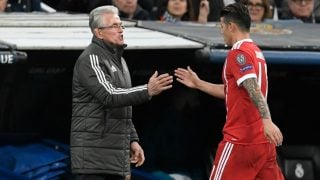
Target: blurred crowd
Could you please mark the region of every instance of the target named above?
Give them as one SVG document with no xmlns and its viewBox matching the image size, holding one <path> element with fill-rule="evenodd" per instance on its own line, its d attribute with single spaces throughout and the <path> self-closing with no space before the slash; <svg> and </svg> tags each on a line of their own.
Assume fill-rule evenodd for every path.
<svg viewBox="0 0 320 180">
<path fill-rule="evenodd" d="M 26 12 L 41 11 L 41 0 L 0 0 L 0 12 Z"/>
<path fill-rule="evenodd" d="M 110 5 L 112 4 L 119 8 L 121 18 L 136 20 L 157 20 L 167 22 L 177 23 L 181 21 L 190 21 L 204 24 L 210 22 L 219 21 L 219 15 L 221 8 L 238 0 L 0 0 L 0 12 L 26 12 L 41 11 L 41 4 L 42 2 L 58 11 L 73 13 L 88 13 L 95 8 L 102 5 Z M 307 23 L 320 23 L 320 0 L 249 0 L 248 6 L 250 13 L 253 22 L 263 22 L 267 20 L 295 19 Z"/>
</svg>

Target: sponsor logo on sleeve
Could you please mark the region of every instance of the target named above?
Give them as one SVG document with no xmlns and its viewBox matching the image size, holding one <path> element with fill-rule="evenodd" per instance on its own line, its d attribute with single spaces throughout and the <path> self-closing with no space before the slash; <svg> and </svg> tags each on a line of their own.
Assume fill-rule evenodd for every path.
<svg viewBox="0 0 320 180">
<path fill-rule="evenodd" d="M 243 73 L 252 69 L 253 69 L 253 66 L 250 64 L 246 64 L 248 65 L 245 65 L 240 68 L 240 72 Z"/>
</svg>

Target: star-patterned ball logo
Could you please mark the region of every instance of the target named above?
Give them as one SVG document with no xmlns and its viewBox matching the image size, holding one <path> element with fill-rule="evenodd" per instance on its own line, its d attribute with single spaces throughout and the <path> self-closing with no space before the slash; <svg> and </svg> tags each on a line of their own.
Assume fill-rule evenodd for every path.
<svg viewBox="0 0 320 180">
<path fill-rule="evenodd" d="M 237 63 L 240 65 L 244 65 L 246 63 L 246 59 L 244 55 L 242 54 L 238 54 L 236 58 Z"/>
</svg>

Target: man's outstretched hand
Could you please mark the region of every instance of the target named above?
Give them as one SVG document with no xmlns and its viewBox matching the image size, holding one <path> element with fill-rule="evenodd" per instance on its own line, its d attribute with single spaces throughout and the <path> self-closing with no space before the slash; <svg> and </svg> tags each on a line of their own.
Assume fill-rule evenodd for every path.
<svg viewBox="0 0 320 180">
<path fill-rule="evenodd" d="M 173 76 L 172 76 L 167 73 L 159 75 L 157 71 L 155 71 L 155 72 L 150 78 L 148 84 L 148 92 L 150 96 L 154 96 L 159 94 L 163 91 L 172 88 Z"/>
</svg>

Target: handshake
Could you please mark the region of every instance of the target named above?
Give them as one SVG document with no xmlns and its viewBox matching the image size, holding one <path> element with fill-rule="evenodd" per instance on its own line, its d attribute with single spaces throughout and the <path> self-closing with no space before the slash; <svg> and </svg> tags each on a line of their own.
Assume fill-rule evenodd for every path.
<svg viewBox="0 0 320 180">
<path fill-rule="evenodd" d="M 166 73 L 159 75 L 157 71 L 156 70 L 152 76 L 151 76 L 147 85 L 148 87 L 148 92 L 149 96 L 154 96 L 160 94 L 161 92 L 172 88 L 173 76 L 168 73 Z M 188 66 L 187 69 L 182 68 L 178 68 L 174 70 L 174 77 L 175 75 L 177 81 L 191 88 L 195 88 L 196 87 L 196 83 L 199 79 L 200 80 L 195 72 Z"/>
</svg>

